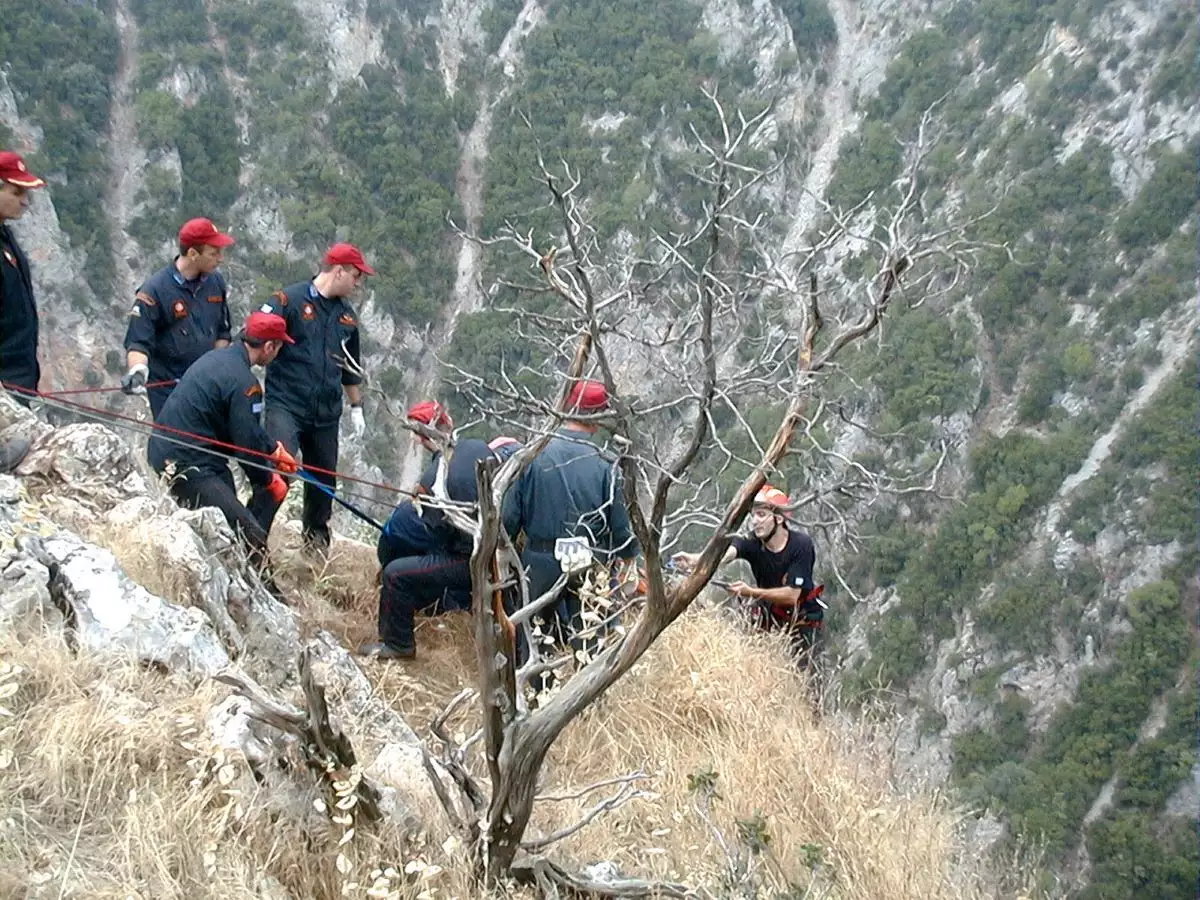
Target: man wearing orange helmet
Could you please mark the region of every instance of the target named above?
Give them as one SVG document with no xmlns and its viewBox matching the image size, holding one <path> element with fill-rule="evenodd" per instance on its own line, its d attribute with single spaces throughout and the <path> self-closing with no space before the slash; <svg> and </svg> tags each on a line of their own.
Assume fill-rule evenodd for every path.
<svg viewBox="0 0 1200 900">
<path fill-rule="evenodd" d="M 754 586 L 736 580 L 725 587 L 733 595 L 748 601 L 747 607 L 755 625 L 764 630 L 785 630 L 790 634 L 801 665 L 805 668 L 820 648 L 818 640 L 825 606 L 819 599 L 822 588 L 814 585 L 815 548 L 810 535 L 789 526 L 787 516 L 788 498 L 785 492 L 766 484 L 756 495 L 750 514 L 751 537 L 733 537 L 722 560 L 722 564 L 741 558 L 749 563 L 756 582 Z M 685 571 L 695 567 L 700 554 L 681 552 L 673 556 L 673 562 Z"/>
</svg>

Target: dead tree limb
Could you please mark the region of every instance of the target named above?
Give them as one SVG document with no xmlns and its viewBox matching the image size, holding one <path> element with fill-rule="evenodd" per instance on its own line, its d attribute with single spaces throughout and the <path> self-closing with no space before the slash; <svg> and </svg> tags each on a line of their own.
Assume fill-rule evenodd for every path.
<svg viewBox="0 0 1200 900">
<path fill-rule="evenodd" d="M 368 822 L 377 822 L 383 818 L 379 805 L 381 795 L 378 789 L 362 775 L 355 752 L 348 737 L 332 723 L 325 697 L 325 690 L 313 676 L 311 651 L 306 646 L 299 655 L 298 667 L 307 709 L 302 711 L 270 696 L 266 691 L 245 673 L 235 669 L 226 669 L 214 676 L 218 680 L 233 687 L 236 693 L 250 702 L 253 708 L 246 712 L 250 717 L 297 737 L 307 764 L 322 777 L 322 783 L 336 795 L 330 806 L 335 808 L 350 786 L 354 800 L 350 807 L 352 815 Z"/>
</svg>

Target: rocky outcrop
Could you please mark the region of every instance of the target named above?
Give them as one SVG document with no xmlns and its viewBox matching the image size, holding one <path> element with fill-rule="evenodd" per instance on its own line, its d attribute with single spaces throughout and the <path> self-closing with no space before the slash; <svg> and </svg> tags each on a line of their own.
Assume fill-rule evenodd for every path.
<svg viewBox="0 0 1200 900">
<path fill-rule="evenodd" d="M 407 828 L 420 827 L 438 803 L 423 765 L 420 742 L 407 723 L 381 700 L 348 652 L 326 631 L 303 641 L 300 617 L 266 589 L 218 510 L 180 510 L 144 478 L 128 447 L 113 432 L 92 423 L 53 429 L 0 394 L 0 433 L 28 434 L 34 445 L 14 476 L 0 476 L 0 627 L 19 638 L 60 630 L 74 651 L 135 664 L 202 683 L 218 673 L 239 673 L 283 701 L 298 696 L 297 659 L 306 647 L 316 681 L 325 690 L 331 719 L 351 740 L 365 777 L 380 794 L 379 809 Z M 232 697 L 220 702 L 208 715 L 208 736 L 215 751 L 243 756 L 247 791 L 256 779 L 272 787 L 279 811 L 303 820 L 319 815 L 312 805 L 312 784 L 295 772 L 296 738 L 262 724 L 242 698 Z M 168 588 L 162 597 L 136 582 L 121 565 L 116 554 L 82 535 L 83 531 L 108 536 L 125 556 L 134 548 Z"/>
</svg>

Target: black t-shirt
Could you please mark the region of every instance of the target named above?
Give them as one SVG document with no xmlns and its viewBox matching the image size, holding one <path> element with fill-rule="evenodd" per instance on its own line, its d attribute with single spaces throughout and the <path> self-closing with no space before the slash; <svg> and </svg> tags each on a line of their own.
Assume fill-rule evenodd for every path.
<svg viewBox="0 0 1200 900">
<path fill-rule="evenodd" d="M 789 530 L 788 542 L 778 554 L 768 550 L 762 541 L 753 536 L 732 538 L 731 544 L 736 550 L 738 557 L 749 563 L 757 586 L 764 589 L 787 587 L 800 588 L 806 593 L 814 588 L 813 571 L 815 563 L 815 549 L 812 539 L 804 532 Z M 813 612 L 820 612 L 820 606 L 813 601 L 802 605 L 802 611 L 806 616 Z"/>
</svg>

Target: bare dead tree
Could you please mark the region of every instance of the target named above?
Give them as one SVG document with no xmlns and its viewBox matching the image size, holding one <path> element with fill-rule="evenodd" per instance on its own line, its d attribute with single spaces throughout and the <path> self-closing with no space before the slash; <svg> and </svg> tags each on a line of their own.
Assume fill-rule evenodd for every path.
<svg viewBox="0 0 1200 900">
<path fill-rule="evenodd" d="M 435 729 L 453 785 L 438 782 L 438 795 L 472 842 L 479 879 L 492 885 L 518 874 L 546 890 L 616 896 L 652 893 L 680 896 L 681 886 L 623 883 L 619 890 L 573 876 L 542 858 L 521 862 L 520 853 L 542 851 L 555 838 L 526 840 L 543 762 L 556 739 L 640 659 L 670 624 L 687 610 L 710 580 L 757 493 L 801 436 L 835 464 L 830 481 L 806 491 L 797 504 L 843 517 L 837 500 L 860 500 L 882 490 L 932 490 L 946 451 L 926 470 L 890 480 L 812 438 L 814 425 L 827 408 L 820 395 L 821 378 L 845 350 L 876 332 L 902 289 L 916 304 L 955 281 L 980 246 L 968 240 L 962 223 L 935 223 L 924 216 L 918 176 L 931 143 L 932 113 L 923 120 L 890 209 L 875 208 L 870 197 L 849 213 L 827 208 L 827 228 L 797 257 L 780 260 L 773 254 L 762 190 L 778 167 L 756 168 L 741 161 L 771 112 L 733 116 L 711 95 L 719 126 L 714 140 L 691 134 L 704 163 L 692 174 L 711 191 L 697 223 L 671 234 L 654 234 L 617 259 L 609 255 L 589 221 L 580 176 L 564 163 L 553 170 L 541 161 L 542 178 L 561 227 L 560 245 L 547 248 L 513 227 L 481 244 L 518 253 L 537 274 L 537 282 L 507 282 L 555 295 L 566 312 L 560 319 L 512 315 L 543 343 L 547 371 L 562 369 L 556 401 L 540 399 L 503 371 L 497 380 L 452 366 L 451 376 L 493 419 L 521 429 L 531 440 L 507 462 L 486 461 L 478 470 L 479 503 L 474 515 L 457 511 L 453 521 L 475 538 L 471 564 L 481 730 L 466 741 L 483 747 L 487 790 L 466 766 L 466 745 L 453 745 L 440 725 Z M 555 593 L 531 599 L 519 556 L 500 523 L 504 495 L 564 419 L 563 403 L 572 383 L 585 375 L 602 380 L 615 400 L 609 422 L 618 448 L 624 501 L 644 559 L 645 593 L 618 605 L 623 627 L 581 666 L 570 655 L 533 653 L 522 667 L 517 664 L 518 629 L 526 629 Z M 838 284 L 819 291 L 817 272 L 835 249 L 849 242 L 874 250 L 877 272 L 852 290 Z M 688 510 L 711 491 L 711 478 L 693 473 L 698 458 L 716 448 L 745 472 L 719 512 L 698 519 Z M 707 535 L 696 567 L 684 577 L 668 584 L 663 564 L 669 542 L 683 525 L 703 520 Z M 771 439 L 758 443 L 739 406 L 739 398 L 754 395 L 783 402 Z M 767 297 L 774 311 L 748 359 L 727 335 L 761 307 Z M 667 387 L 648 402 L 621 390 L 625 369 L 653 367 Z M 718 407 L 730 410 L 753 442 L 752 457 L 725 449 L 715 420 Z M 535 675 L 577 665 L 558 691 L 531 709 L 523 691 Z M 653 417 L 674 416 L 670 440 L 654 440 Z M 503 592 L 517 592 L 519 612 L 508 614 Z"/>
</svg>

